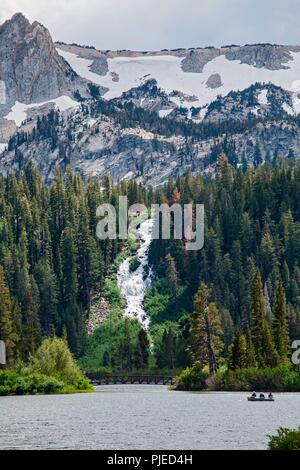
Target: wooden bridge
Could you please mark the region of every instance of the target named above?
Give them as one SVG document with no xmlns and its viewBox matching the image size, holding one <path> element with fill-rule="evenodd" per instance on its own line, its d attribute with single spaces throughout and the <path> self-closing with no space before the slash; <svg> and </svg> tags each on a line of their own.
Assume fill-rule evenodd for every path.
<svg viewBox="0 0 300 470">
<path fill-rule="evenodd" d="M 175 385 L 175 377 L 171 376 L 145 375 L 146 376 L 138 375 L 116 375 L 98 376 L 95 374 L 87 373 L 86 375 L 87 377 L 93 385 L 99 385 L 136 384 L 162 385 Z"/>
</svg>

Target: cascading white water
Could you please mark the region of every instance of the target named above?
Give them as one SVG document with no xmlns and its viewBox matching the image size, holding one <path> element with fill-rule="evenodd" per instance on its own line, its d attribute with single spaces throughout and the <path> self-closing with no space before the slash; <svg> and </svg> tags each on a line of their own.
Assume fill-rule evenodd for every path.
<svg viewBox="0 0 300 470">
<path fill-rule="evenodd" d="M 142 223 L 141 224 L 137 231 L 140 242 L 140 246 L 136 255 L 140 263 L 139 267 L 133 272 L 130 271 L 130 261 L 131 257 L 127 258 L 120 266 L 118 270 L 117 279 L 118 285 L 126 301 L 125 314 L 126 315 L 132 318 L 137 318 L 142 324 L 145 329 L 148 329 L 150 321 L 144 309 L 143 304 L 146 287 L 150 285 L 152 277 L 151 269 L 148 265 L 148 252 L 151 241 L 153 224 L 153 220 L 149 219 Z"/>
</svg>

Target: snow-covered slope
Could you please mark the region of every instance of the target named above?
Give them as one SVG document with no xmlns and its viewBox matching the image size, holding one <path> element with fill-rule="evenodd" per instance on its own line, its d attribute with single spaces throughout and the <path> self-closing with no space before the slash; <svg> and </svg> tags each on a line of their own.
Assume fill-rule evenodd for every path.
<svg viewBox="0 0 300 470">
<path fill-rule="evenodd" d="M 291 52 L 288 67 L 277 70 L 272 70 L 243 63 L 239 60 L 230 60 L 224 55 L 219 55 L 205 64 L 202 73 L 184 72 L 182 68 L 182 57 L 171 55 L 149 55 L 137 57 L 122 57 L 108 58 L 108 73 L 104 76 L 91 72 L 90 67 L 93 61 L 64 50 L 57 48 L 58 51 L 79 75 L 109 89 L 103 98 L 110 99 L 118 97 L 124 92 L 134 87 L 138 87 L 147 80 L 154 78 L 161 89 L 168 93 L 176 90 L 188 95 L 188 99 L 179 99 L 176 104 L 188 108 L 205 106 L 213 101 L 220 95 L 225 96 L 231 91 L 243 90 L 258 82 L 272 83 L 294 93 L 293 103 L 295 112 L 300 112 L 300 102 L 297 96 L 300 91 L 300 52 Z M 220 83 L 214 88 L 210 83 L 210 78 L 217 74 L 220 78 Z"/>
<path fill-rule="evenodd" d="M 16 125 L 19 127 L 22 123 L 27 117 L 27 111 L 36 108 L 40 108 L 45 105 L 53 103 L 56 108 L 63 112 L 68 109 L 78 107 L 79 103 L 68 96 L 60 96 L 58 98 L 43 102 L 37 103 L 26 104 L 16 101 L 10 112 L 3 118 L 5 119 L 15 121 Z"/>
</svg>

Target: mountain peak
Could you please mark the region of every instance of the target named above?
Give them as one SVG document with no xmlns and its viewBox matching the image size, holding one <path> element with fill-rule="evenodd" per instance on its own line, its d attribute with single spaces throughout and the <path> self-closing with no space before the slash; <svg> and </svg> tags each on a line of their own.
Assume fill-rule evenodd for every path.
<svg viewBox="0 0 300 470">
<path fill-rule="evenodd" d="M 30 23 L 28 19 L 20 12 L 16 12 L 11 18 L 6 21 L 1 25 L 0 26 L 0 33 L 7 30 L 12 29 L 17 29 L 23 31 L 24 31 L 30 27 Z"/>
<path fill-rule="evenodd" d="M 81 90 L 84 94 L 86 87 L 85 80 L 78 77 L 69 65 L 57 52 L 51 36 L 47 28 L 36 21 L 31 24 L 27 18 L 21 13 L 16 13 L 0 27 L 0 82 L 2 94 L 2 103 L 0 103 L 0 116 L 5 117 L 16 101 L 27 104 L 38 103 L 57 98 L 63 95 L 73 96 L 75 89 Z"/>
<path fill-rule="evenodd" d="M 16 12 L 11 18 L 11 19 L 7 21 L 16 22 L 25 22 L 29 23 L 29 21 L 22 12 Z"/>
</svg>

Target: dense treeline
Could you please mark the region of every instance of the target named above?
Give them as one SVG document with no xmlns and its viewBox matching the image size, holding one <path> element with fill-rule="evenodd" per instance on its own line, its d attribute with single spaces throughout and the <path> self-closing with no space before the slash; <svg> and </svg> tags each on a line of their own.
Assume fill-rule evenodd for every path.
<svg viewBox="0 0 300 470">
<path fill-rule="evenodd" d="M 122 183 L 114 188 L 111 184 L 109 177 L 105 174 L 101 188 L 99 180 L 92 180 L 85 186 L 79 176 L 68 172 L 64 178 L 58 173 L 51 187 L 46 187 L 36 169 L 30 163 L 22 173 L 0 178 L 0 338 L 6 342 L 8 362 L 13 362 L 18 357 L 26 360 L 40 345 L 42 337 L 46 337 L 53 333 L 66 337 L 72 352 L 78 356 L 84 352 L 86 340 L 86 320 L 93 291 L 102 292 L 104 281 L 121 247 L 119 240 L 99 241 L 96 237 L 96 209 L 101 202 L 116 202 L 119 193 L 128 194 L 129 200 L 145 202 L 145 191 L 134 183 Z"/>
<path fill-rule="evenodd" d="M 177 240 L 152 240 L 149 257 L 156 276 L 152 284 L 147 290 L 144 305 L 151 319 L 148 343 L 144 341 L 142 349 L 148 360 L 136 362 L 134 358 L 139 347 L 137 340 L 138 326 L 130 321 L 125 325 L 124 320 L 111 318 L 90 338 L 88 352 L 84 364 L 86 368 L 108 370 L 130 370 L 147 367 L 172 370 L 190 366 L 195 363 L 198 367 L 189 369 L 184 380 L 194 380 L 197 386 L 207 375 L 199 374 L 199 368 L 206 366 L 211 374 L 225 367 L 231 371 L 231 375 L 217 379 L 213 386 L 219 389 L 246 389 L 265 384 L 274 389 L 289 390 L 299 390 L 299 382 L 295 382 L 295 376 L 289 368 L 291 340 L 299 338 L 300 328 L 300 200 L 300 166 L 277 165 L 274 169 L 266 165 L 257 169 L 234 170 L 223 154 L 218 160 L 216 178 L 209 179 L 189 174 L 174 181 L 170 181 L 166 187 L 156 190 L 152 195 L 153 201 L 161 203 L 205 203 L 205 245 L 201 251 L 185 251 L 184 242 Z M 249 372 L 239 374 L 245 368 Z"/>
<path fill-rule="evenodd" d="M 19 357 L 26 359 L 35 352 L 43 338 L 55 333 L 66 338 L 73 353 L 83 357 L 82 363 L 86 370 L 128 370 L 153 368 L 175 370 L 196 364 L 207 367 L 213 374 L 226 363 L 232 374 L 245 368 L 272 368 L 286 364 L 290 356 L 291 341 L 300 337 L 300 167 L 296 165 L 282 165 L 234 170 L 224 154 L 218 158 L 215 178 L 206 178 L 188 173 L 162 188 L 148 192 L 133 182 L 112 185 L 107 174 L 101 183 L 95 178 L 84 185 L 80 177 L 68 172 L 64 178 L 59 173 L 50 187 L 44 185 L 38 173 L 31 164 L 20 174 L 0 178 L 0 337 L 6 341 L 9 362 Z M 116 283 L 116 260 L 129 255 L 120 240 L 100 241 L 96 238 L 96 208 L 102 202 L 111 202 L 117 207 L 119 194 L 128 194 L 129 204 L 137 202 L 205 203 L 205 245 L 201 251 L 185 251 L 184 240 L 154 240 L 151 245 L 149 257 L 156 276 L 145 297 L 145 307 L 151 319 L 149 334 L 145 333 L 137 322 L 123 317 L 124 302 Z M 90 337 L 86 350 L 86 323 L 92 295 L 99 291 L 109 303 L 106 322 Z M 133 270 L 136 246 L 132 246 L 131 253 Z M 240 383 L 244 383 L 245 377 L 239 376 Z"/>
<path fill-rule="evenodd" d="M 291 340 L 300 338 L 300 166 L 278 165 L 273 169 L 267 165 L 245 171 L 233 169 L 223 153 L 218 160 L 215 179 L 207 179 L 189 174 L 174 181 L 170 180 L 165 190 L 156 192 L 155 196 L 159 201 L 186 203 L 205 203 L 205 245 L 201 251 L 185 251 L 184 242 L 177 240 L 154 240 L 151 245 L 150 260 L 156 271 L 157 279 L 149 290 L 146 299 L 146 305 L 154 323 L 161 324 L 166 321 L 172 321 L 178 326 L 190 357 L 190 361 L 209 366 L 210 372 L 215 372 L 226 357 L 228 366 L 233 370 L 249 367 L 273 367 L 287 361 L 290 355 Z"/>
</svg>

